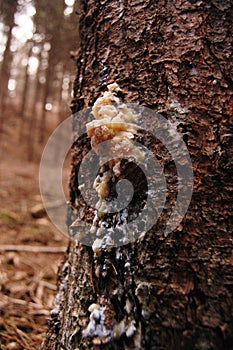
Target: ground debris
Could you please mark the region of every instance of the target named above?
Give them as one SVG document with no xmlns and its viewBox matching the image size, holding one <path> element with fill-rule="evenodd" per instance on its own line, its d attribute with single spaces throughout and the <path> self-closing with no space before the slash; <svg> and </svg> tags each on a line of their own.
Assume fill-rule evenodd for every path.
<svg viewBox="0 0 233 350">
<path fill-rule="evenodd" d="M 43 340 L 56 291 L 56 275 L 58 266 L 66 249 L 68 239 L 52 226 L 47 219 L 33 219 L 29 209 L 38 205 L 42 207 L 37 180 L 39 167 L 35 164 L 23 162 L 24 172 L 27 176 L 20 176 L 22 169 L 22 160 L 12 160 L 14 156 L 1 160 L 0 176 L 1 180 L 1 197 L 0 224 L 1 233 L 0 240 L 0 262 L 1 266 L 0 277 L 0 350 L 31 350 L 38 349 Z M 9 168 L 11 173 L 9 177 Z"/>
</svg>

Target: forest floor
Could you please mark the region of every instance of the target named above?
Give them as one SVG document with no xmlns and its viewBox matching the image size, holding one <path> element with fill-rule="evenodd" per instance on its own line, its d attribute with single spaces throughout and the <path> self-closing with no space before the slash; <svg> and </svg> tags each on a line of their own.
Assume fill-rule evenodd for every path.
<svg viewBox="0 0 233 350">
<path fill-rule="evenodd" d="M 2 149 L 0 163 L 0 233 L 0 346 L 0 350 L 31 350 L 39 348 L 45 334 L 56 291 L 56 275 L 58 267 L 65 253 L 59 252 L 59 248 L 63 247 L 65 251 L 68 244 L 68 238 L 53 226 L 46 215 L 40 218 L 33 218 L 31 211 L 34 206 L 42 203 L 39 188 L 38 176 L 39 172 L 39 162 L 26 162 L 23 152 L 12 146 Z M 40 252 L 40 247 L 58 247 L 57 252 L 49 253 Z M 35 247 L 30 251 L 24 251 L 24 247 Z"/>
</svg>

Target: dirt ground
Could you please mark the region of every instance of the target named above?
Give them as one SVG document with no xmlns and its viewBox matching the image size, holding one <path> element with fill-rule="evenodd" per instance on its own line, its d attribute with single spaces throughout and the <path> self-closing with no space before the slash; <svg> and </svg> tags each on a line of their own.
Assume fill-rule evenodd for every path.
<svg viewBox="0 0 233 350">
<path fill-rule="evenodd" d="M 26 161 L 22 151 L 18 155 L 15 148 L 7 150 L 1 146 L 0 174 L 0 247 L 0 350 L 24 349 L 29 350 L 38 349 L 42 341 L 47 328 L 48 320 L 56 291 L 56 275 L 58 267 L 65 253 L 59 252 L 61 246 L 65 250 L 68 244 L 68 238 L 54 227 L 46 216 L 37 219 L 32 217 L 31 210 L 34 206 L 41 203 L 38 180 L 39 162 L 30 163 Z M 48 253 L 40 252 L 40 247 L 57 247 L 58 252 Z M 33 248 L 28 251 L 22 251 L 28 246 Z M 9 245 L 14 245 L 18 251 L 14 251 Z"/>
</svg>

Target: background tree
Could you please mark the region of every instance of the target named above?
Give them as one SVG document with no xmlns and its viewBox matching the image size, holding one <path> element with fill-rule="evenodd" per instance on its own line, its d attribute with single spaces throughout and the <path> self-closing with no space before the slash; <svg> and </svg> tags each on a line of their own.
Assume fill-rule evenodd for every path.
<svg viewBox="0 0 233 350">
<path fill-rule="evenodd" d="M 3 129 L 4 118 L 8 87 L 8 82 L 10 78 L 10 73 L 12 60 L 13 56 L 10 47 L 12 39 L 12 31 L 15 24 L 14 19 L 15 14 L 17 7 L 17 0 L 12 0 L 5 2 L 1 0 L 0 7 L 0 17 L 3 21 L 5 27 L 5 31 L 7 36 L 3 58 L 1 66 L 1 73 L 0 96 L 0 134 L 2 133 Z"/>
<path fill-rule="evenodd" d="M 108 84 L 116 81 L 122 88 L 127 102 L 139 102 L 160 113 L 171 121 L 177 120 L 178 129 L 183 135 L 192 159 L 194 174 L 194 190 L 190 207 L 181 225 L 166 238 L 162 234 L 164 227 L 160 221 L 147 233 L 144 239 L 116 249 L 102 250 L 100 257 L 95 259 L 92 249 L 71 241 L 65 262 L 60 270 L 58 291 L 49 329 L 41 349 L 100 349 L 168 349 L 229 350 L 233 348 L 232 241 L 231 202 L 232 188 L 230 182 L 232 167 L 232 114 L 233 110 L 232 67 L 232 30 L 233 10 L 231 1 L 155 1 L 150 0 L 126 2 L 113 0 L 97 2 L 92 1 L 79 1 L 81 46 L 77 61 L 78 75 L 75 83 L 72 110 L 76 112 L 92 104 Z M 98 334 L 84 338 L 82 333 L 89 321 L 90 312 L 88 308 L 92 302 L 106 307 L 104 323 L 105 327 L 112 332 L 110 338 Z M 74 151 L 73 175 L 77 163 L 81 161 L 80 147 L 86 147 L 80 140 Z M 78 204 L 81 199 L 77 196 L 76 179 L 71 177 L 71 196 Z M 169 170 L 166 155 L 160 153 L 165 169 Z M 159 151 L 151 139 L 150 146 Z M 173 205 L 170 197 L 166 209 Z M 129 333 L 129 324 L 135 327 Z"/>
<path fill-rule="evenodd" d="M 14 133 L 21 146 L 25 148 L 25 153 L 30 160 L 39 159 L 38 155 L 50 131 L 70 113 L 68 108 L 71 98 L 70 84 L 74 78 L 74 65 L 70 59 L 70 51 L 77 40 L 75 27 L 77 26 L 75 19 L 74 0 L 57 0 L 52 2 L 31 0 L 13 1 L 1 2 L 0 25 L 0 36 L 4 39 L 0 48 L 1 77 L 0 98 L 0 124 L 3 124 L 3 118 L 5 114 L 5 130 L 2 135 L 3 141 L 10 136 L 12 123 L 14 124 Z M 66 39 L 69 34 L 69 40 Z"/>
</svg>

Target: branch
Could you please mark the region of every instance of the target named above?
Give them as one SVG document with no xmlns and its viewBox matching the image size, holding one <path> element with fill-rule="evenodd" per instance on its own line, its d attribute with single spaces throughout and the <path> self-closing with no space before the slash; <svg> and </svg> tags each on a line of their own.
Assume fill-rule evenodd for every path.
<svg viewBox="0 0 233 350">
<path fill-rule="evenodd" d="M 58 253 L 62 253 L 66 252 L 67 248 L 68 247 L 48 247 L 42 246 L 16 245 L 0 245 L 0 251 L 8 251 L 23 252 L 42 253 L 50 253 L 54 254 Z"/>
</svg>

